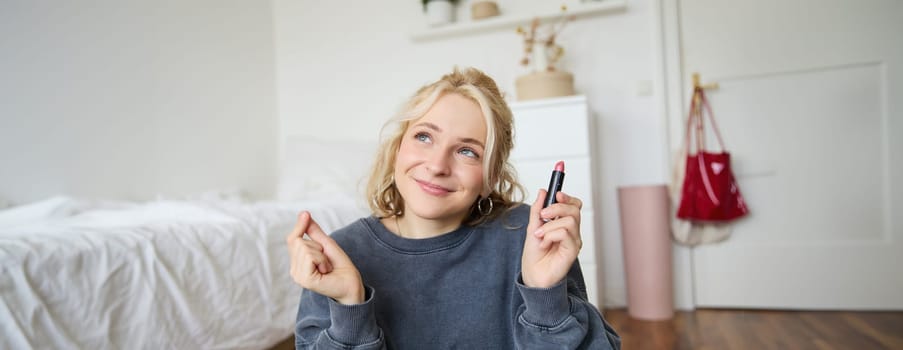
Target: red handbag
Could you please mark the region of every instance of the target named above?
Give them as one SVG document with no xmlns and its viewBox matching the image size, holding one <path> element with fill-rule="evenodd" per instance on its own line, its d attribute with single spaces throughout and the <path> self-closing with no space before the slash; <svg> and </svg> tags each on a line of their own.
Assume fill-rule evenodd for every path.
<svg viewBox="0 0 903 350">
<path fill-rule="evenodd" d="M 686 169 L 679 209 L 676 217 L 686 220 L 726 222 L 743 216 L 748 213 L 748 209 L 731 170 L 730 155 L 726 150 L 709 104 L 701 87 L 695 87 L 687 124 L 686 145 L 688 152 L 686 163 Z M 707 111 L 711 121 L 713 130 L 721 147 L 721 152 L 706 152 L 704 144 L 704 116 Z M 689 148 L 692 129 L 695 129 L 696 153 L 691 153 Z"/>
</svg>

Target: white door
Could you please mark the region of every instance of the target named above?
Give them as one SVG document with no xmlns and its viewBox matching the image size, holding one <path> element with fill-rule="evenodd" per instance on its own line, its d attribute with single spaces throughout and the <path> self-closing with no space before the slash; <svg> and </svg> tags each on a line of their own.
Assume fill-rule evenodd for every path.
<svg viewBox="0 0 903 350">
<path fill-rule="evenodd" d="M 707 93 L 733 159 L 740 188 L 750 207 L 751 216 L 736 224 L 731 238 L 725 243 L 697 248 L 692 251 L 695 303 L 700 307 L 780 308 L 797 309 L 903 309 L 903 0 L 755 0 L 680 0 L 679 11 L 683 82 L 689 83 L 691 72 L 700 72 L 703 82 L 717 81 L 721 88 Z"/>
</svg>

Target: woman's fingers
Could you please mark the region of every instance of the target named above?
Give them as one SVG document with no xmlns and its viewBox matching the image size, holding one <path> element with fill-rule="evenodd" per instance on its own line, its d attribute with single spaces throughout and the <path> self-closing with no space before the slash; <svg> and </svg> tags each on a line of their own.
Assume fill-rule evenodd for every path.
<svg viewBox="0 0 903 350">
<path fill-rule="evenodd" d="M 351 262 L 344 252 L 332 238 L 327 235 L 313 218 L 308 211 L 303 211 L 298 214 L 298 219 L 294 228 L 286 237 L 286 242 L 290 247 L 297 242 L 301 242 L 323 253 L 327 258 L 324 264 L 318 264 L 317 266 L 321 273 L 327 273 L 334 268 L 333 264 L 344 266 Z M 302 239 L 305 235 L 311 239 Z"/>
<path fill-rule="evenodd" d="M 308 215 L 308 224 L 307 228 L 306 233 L 311 239 L 325 245 L 333 241 L 324 231 L 323 231 L 315 220 L 309 218 L 309 213 Z"/>
<path fill-rule="evenodd" d="M 576 217 L 579 221 L 582 203 L 578 198 L 569 196 L 559 191 L 557 197 L 560 201 L 557 203 L 553 204 L 548 207 L 541 210 L 540 215 L 541 219 L 552 220 L 562 217 L 571 216 Z"/>
<path fill-rule="evenodd" d="M 531 214 L 529 232 L 540 241 L 539 249 L 546 250 L 554 243 L 562 242 L 565 238 L 569 238 L 568 247 L 575 248 L 579 250 L 582 245 L 579 226 L 580 224 L 580 210 L 582 203 L 579 198 L 570 196 L 561 191 L 557 193 L 558 202 L 546 208 L 541 207 L 545 193 L 541 188 L 536 201 L 531 208 Z M 546 238 L 551 232 L 559 232 L 552 237 Z M 542 219 L 555 219 L 543 223 Z"/>
<path fill-rule="evenodd" d="M 303 241 L 296 243 L 293 250 L 291 266 L 292 275 L 299 284 L 306 288 L 312 287 L 318 275 L 326 275 L 334 269 L 327 256 L 322 252 L 322 248 L 317 243 L 308 241 Z"/>
<path fill-rule="evenodd" d="M 315 272 L 322 274 L 327 274 L 333 270 L 333 266 L 329 258 L 325 255 L 323 244 L 317 241 L 302 239 L 305 234 L 311 235 L 309 231 L 313 231 L 313 235 L 319 237 L 321 242 L 323 236 L 330 240 L 311 217 L 309 212 L 303 210 L 298 216 L 295 227 L 286 237 L 286 241 L 291 255 L 291 272 L 296 281 L 303 286 L 308 287 L 311 285 L 310 277 L 315 275 Z"/>
<path fill-rule="evenodd" d="M 317 242 L 308 240 L 303 240 L 302 244 L 306 246 L 306 253 L 318 258 L 313 261 L 321 274 L 325 274 L 331 272 L 333 268 L 329 260 L 323 252 L 324 249 L 322 245 Z"/>
<path fill-rule="evenodd" d="M 560 244 L 560 248 L 572 250 L 578 253 L 582 245 L 582 242 L 573 238 L 571 234 L 564 229 L 559 229 L 547 233 L 540 244 L 540 249 L 546 250 L 556 243 Z"/>
<path fill-rule="evenodd" d="M 327 235 L 311 217 L 309 212 L 304 211 L 298 214 L 298 219 L 294 228 L 286 237 L 286 241 L 290 256 L 290 272 L 296 283 L 307 289 L 335 299 L 344 304 L 362 303 L 364 294 L 360 274 L 349 257 L 333 239 Z"/>
<path fill-rule="evenodd" d="M 303 286 L 307 286 L 309 277 L 315 269 L 315 266 L 305 252 L 305 248 L 303 244 L 296 243 L 289 246 L 290 255 L 290 273 L 295 282 Z"/>
<path fill-rule="evenodd" d="M 568 216 L 549 222 L 542 226 L 536 236 L 542 239 L 540 246 L 543 250 L 548 249 L 552 243 L 564 243 L 569 247 L 575 248 L 579 250 L 582 246 L 582 242 L 575 217 Z"/>
<path fill-rule="evenodd" d="M 306 255 L 312 265 L 316 267 L 317 271 L 321 274 L 326 274 L 332 271 L 332 267 L 328 259 L 325 254 L 318 250 L 312 249 L 308 246 L 305 250 Z"/>
<path fill-rule="evenodd" d="M 522 258 L 522 275 L 524 282 L 527 286 L 544 288 L 548 287 L 564 278 L 580 251 L 582 244 L 580 233 L 580 210 L 583 204 L 578 198 L 569 196 L 562 192 L 557 193 L 557 202 L 546 208 L 542 208 L 542 201 L 546 194 L 544 190 L 540 190 L 537 201 L 531 208 L 530 223 L 528 227 L 528 236 L 526 241 Z"/>
<path fill-rule="evenodd" d="M 301 211 L 298 215 L 295 225 L 290 233 L 286 237 L 286 241 L 289 246 L 296 240 L 301 240 L 304 234 L 307 229 L 310 222 L 311 217 L 309 211 Z"/>
<path fill-rule="evenodd" d="M 323 246 L 318 242 L 317 242 L 310 240 L 304 240 L 300 241 L 300 245 L 301 244 L 311 248 L 312 249 L 323 252 Z"/>
<path fill-rule="evenodd" d="M 578 210 L 582 208 L 583 204 L 581 200 L 579 198 L 568 195 L 566 193 L 562 192 L 558 192 L 556 199 L 557 199 L 559 203 L 565 203 L 576 206 Z"/>
<path fill-rule="evenodd" d="M 335 267 L 354 267 L 350 259 L 341 247 L 329 236 L 322 230 L 315 220 L 310 219 L 306 234 L 313 241 L 322 245 L 324 254 L 330 259 L 330 263 Z"/>
</svg>

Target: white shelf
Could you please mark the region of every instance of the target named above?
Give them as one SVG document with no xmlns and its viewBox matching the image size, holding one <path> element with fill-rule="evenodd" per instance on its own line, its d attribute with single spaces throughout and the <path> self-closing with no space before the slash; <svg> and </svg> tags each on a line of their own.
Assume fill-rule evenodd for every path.
<svg viewBox="0 0 903 350">
<path fill-rule="evenodd" d="M 573 104 L 586 103 L 586 95 L 572 95 L 570 96 L 565 96 L 537 99 L 533 100 L 508 102 L 509 107 L 512 111 L 518 109 L 532 108 L 554 106 L 565 104 Z"/>
<path fill-rule="evenodd" d="M 410 35 L 413 41 L 425 41 L 456 36 L 460 36 L 501 29 L 509 29 L 513 31 L 518 25 L 528 25 L 534 18 L 538 18 L 542 21 L 559 18 L 563 13 L 556 7 L 556 11 L 543 13 L 538 15 L 518 14 L 505 14 L 495 17 L 481 20 L 453 23 L 438 27 L 420 29 Z M 566 14 L 582 18 L 625 10 L 627 0 L 605 0 L 598 2 L 589 2 L 569 6 Z"/>
</svg>

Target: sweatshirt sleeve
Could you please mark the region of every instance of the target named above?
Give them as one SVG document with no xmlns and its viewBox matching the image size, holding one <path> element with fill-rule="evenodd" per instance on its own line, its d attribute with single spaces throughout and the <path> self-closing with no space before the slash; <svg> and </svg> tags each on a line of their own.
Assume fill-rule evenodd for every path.
<svg viewBox="0 0 903 350">
<path fill-rule="evenodd" d="M 576 260 L 566 278 L 550 288 L 531 288 L 524 285 L 522 280 L 519 276 L 516 286 L 524 301 L 515 314 L 515 345 L 519 349 L 620 349 L 620 337 L 605 320 L 597 308 L 587 301 L 585 284 L 579 264 Z"/>
<path fill-rule="evenodd" d="M 382 330 L 378 326 L 375 319 L 373 298 L 374 290 L 366 285 L 365 300 L 363 304 L 349 305 L 343 305 L 333 299 L 305 289 L 302 293 L 296 320 L 295 333 L 295 349 L 358 349 L 362 350 L 385 349 L 385 342 Z"/>
</svg>

